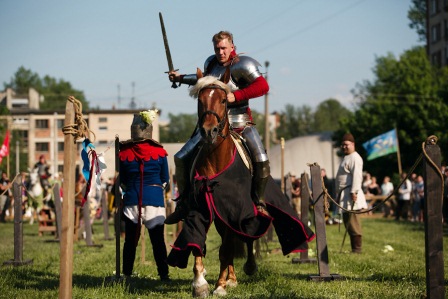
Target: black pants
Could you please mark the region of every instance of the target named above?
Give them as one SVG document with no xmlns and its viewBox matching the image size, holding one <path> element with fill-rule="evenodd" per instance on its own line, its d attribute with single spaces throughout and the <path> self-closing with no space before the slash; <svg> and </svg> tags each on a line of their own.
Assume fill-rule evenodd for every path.
<svg viewBox="0 0 448 299">
<path fill-rule="evenodd" d="M 164 237 L 164 225 L 160 225 L 148 230 L 152 246 L 154 258 L 157 266 L 158 275 L 162 278 L 167 277 L 169 272 L 167 262 L 166 264 L 167 256 L 167 252 Z M 125 216 L 123 216 L 125 223 L 125 240 L 123 250 L 123 274 L 129 276 L 132 274 L 136 253 L 136 238 L 139 238 L 141 236 L 137 236 L 137 225 Z M 145 227 L 143 225 L 142 229 Z"/>
<path fill-rule="evenodd" d="M 410 204 L 410 200 L 403 200 L 399 199 L 397 202 L 396 214 L 395 215 L 395 220 L 399 220 L 400 218 L 400 217 L 405 220 L 409 219 L 408 218 L 408 213 Z"/>
<path fill-rule="evenodd" d="M 10 208 L 11 202 L 11 198 L 8 196 L 7 196 L 4 206 L 0 215 L 0 220 L 1 222 L 5 222 L 6 216 L 6 211 Z"/>
</svg>

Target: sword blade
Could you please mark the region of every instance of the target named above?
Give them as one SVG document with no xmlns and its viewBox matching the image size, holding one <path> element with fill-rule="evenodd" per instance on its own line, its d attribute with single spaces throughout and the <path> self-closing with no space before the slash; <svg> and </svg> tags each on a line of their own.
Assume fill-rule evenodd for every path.
<svg viewBox="0 0 448 299">
<path fill-rule="evenodd" d="M 167 60 L 168 64 L 169 71 L 174 71 L 174 68 L 171 55 L 167 37 L 163 19 L 162 14 L 163 13 L 159 12 L 159 16 L 163 39 L 166 55 Z"/>
</svg>

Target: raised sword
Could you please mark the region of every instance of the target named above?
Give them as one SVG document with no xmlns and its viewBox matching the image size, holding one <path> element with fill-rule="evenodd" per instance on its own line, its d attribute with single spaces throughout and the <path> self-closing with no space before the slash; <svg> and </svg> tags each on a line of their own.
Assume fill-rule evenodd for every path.
<svg viewBox="0 0 448 299">
<path fill-rule="evenodd" d="M 163 13 L 159 12 L 159 16 L 162 33 L 163 39 L 166 55 L 167 60 L 168 64 L 169 71 L 164 73 L 168 73 L 172 71 L 176 71 L 179 69 L 174 69 L 174 68 L 171 55 L 167 37 L 163 19 L 162 14 Z M 173 82 L 171 87 L 173 88 L 177 88 L 179 86 L 175 83 L 177 82 Z"/>
</svg>

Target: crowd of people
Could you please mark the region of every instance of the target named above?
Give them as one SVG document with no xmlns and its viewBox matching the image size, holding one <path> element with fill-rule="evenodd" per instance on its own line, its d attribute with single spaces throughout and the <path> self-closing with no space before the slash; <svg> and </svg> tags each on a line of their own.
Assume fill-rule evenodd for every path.
<svg viewBox="0 0 448 299">
<path fill-rule="evenodd" d="M 400 186 L 396 191 L 389 175 L 384 177 L 381 186 L 377 182 L 377 178 L 369 173 L 368 172 L 364 172 L 362 185 L 363 191 L 366 195 L 367 199 L 376 203 L 373 205 L 376 205 L 388 198 L 388 200 L 382 204 L 382 206 L 380 210 L 385 218 L 392 217 L 397 221 L 401 220 L 415 222 L 423 222 L 424 196 L 424 183 L 423 176 L 413 173 L 408 177 L 408 173 L 404 172 L 400 175 L 400 180 L 397 184 L 401 184 Z"/>
</svg>

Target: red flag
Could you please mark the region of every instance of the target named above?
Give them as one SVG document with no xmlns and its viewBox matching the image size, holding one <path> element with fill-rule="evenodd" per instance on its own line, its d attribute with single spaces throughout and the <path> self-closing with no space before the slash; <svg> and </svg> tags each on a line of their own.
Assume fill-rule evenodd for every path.
<svg viewBox="0 0 448 299">
<path fill-rule="evenodd" d="M 3 144 L 0 149 L 0 164 L 2 161 L 3 157 L 4 157 L 8 156 L 9 152 L 9 141 L 10 135 L 9 131 L 6 131 L 6 135 Z"/>
</svg>

